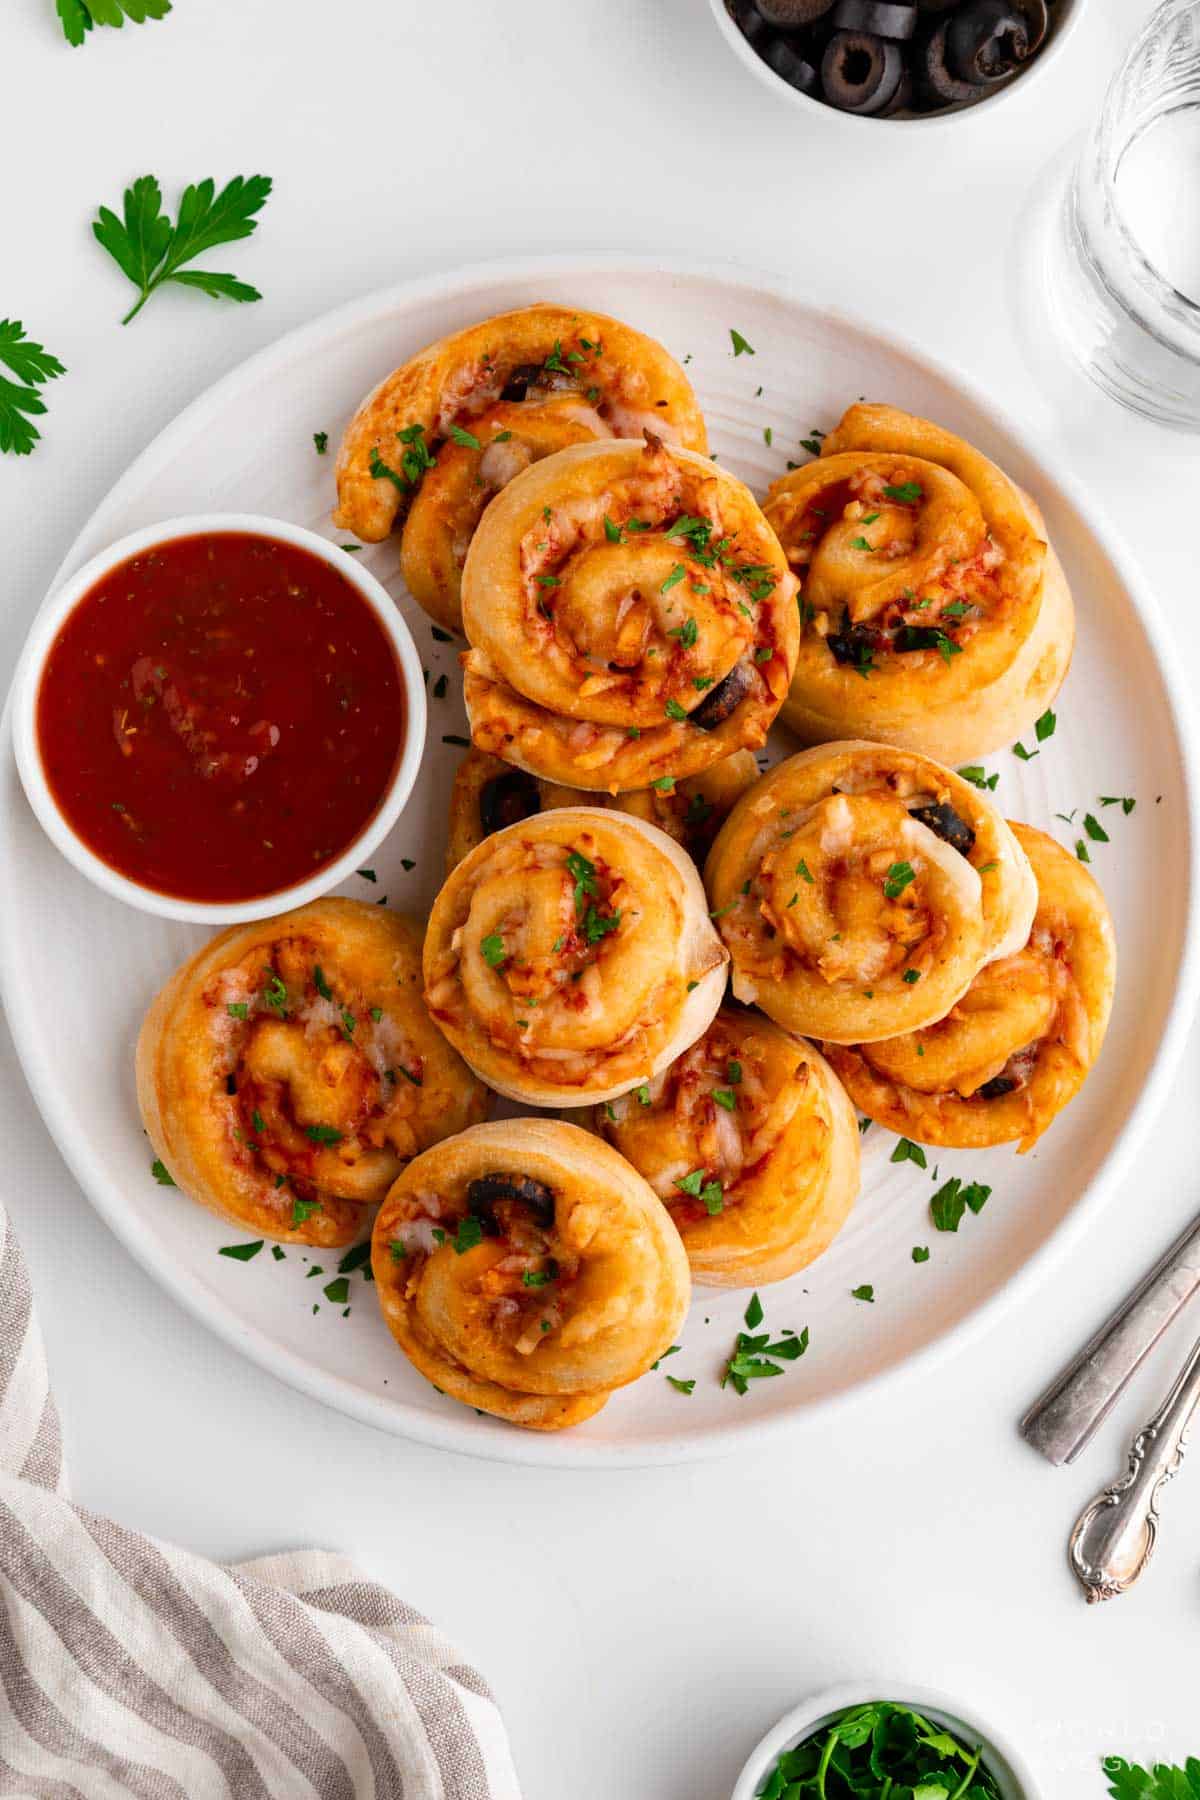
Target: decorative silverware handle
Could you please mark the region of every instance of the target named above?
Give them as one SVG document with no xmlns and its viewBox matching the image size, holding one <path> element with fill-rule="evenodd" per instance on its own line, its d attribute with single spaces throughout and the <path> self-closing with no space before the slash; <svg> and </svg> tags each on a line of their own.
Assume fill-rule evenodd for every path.
<svg viewBox="0 0 1200 1800">
<path fill-rule="evenodd" d="M 1190 1224 L 1138 1286 L 1035 1403 L 1021 1421 L 1020 1430 L 1029 1443 L 1055 1465 L 1072 1462 L 1085 1447 L 1143 1360 L 1200 1285 L 1200 1218 Z"/>
<path fill-rule="evenodd" d="M 1200 1399 L 1200 1344 L 1198 1340 L 1162 1408 L 1133 1441 L 1127 1473 L 1097 1496 L 1082 1513 L 1070 1537 L 1068 1555 L 1073 1570 L 1084 1588 L 1089 1604 L 1125 1593 L 1145 1570 L 1153 1554 L 1158 1530 L 1158 1500 L 1160 1492 L 1181 1465 L 1190 1424 Z"/>
</svg>

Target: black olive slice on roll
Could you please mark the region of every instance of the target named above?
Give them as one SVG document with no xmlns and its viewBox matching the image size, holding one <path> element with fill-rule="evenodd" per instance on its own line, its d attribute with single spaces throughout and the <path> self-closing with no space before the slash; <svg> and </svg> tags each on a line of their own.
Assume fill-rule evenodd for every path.
<svg viewBox="0 0 1200 1800">
<path fill-rule="evenodd" d="M 861 115 L 880 113 L 894 97 L 904 72 L 903 54 L 898 44 L 870 33 L 838 31 L 830 40 L 822 57 L 821 78 L 825 99 L 841 110 Z"/>
<path fill-rule="evenodd" d="M 819 86 L 818 71 L 782 39 L 774 39 L 760 51 L 761 59 L 792 87 L 805 94 L 815 94 Z"/>
<path fill-rule="evenodd" d="M 479 792 L 479 812 L 481 828 L 486 836 L 539 813 L 541 809 L 538 787 L 535 778 L 524 770 L 512 769 L 487 781 Z"/>
<path fill-rule="evenodd" d="M 493 1234 L 499 1235 L 501 1229 L 495 1210 L 498 1203 L 513 1203 L 528 1208 L 540 1225 L 553 1225 L 555 1214 L 554 1194 L 545 1184 L 527 1176 L 513 1173 L 495 1173 L 475 1178 L 468 1186 L 467 1197 L 469 1212 Z"/>
<path fill-rule="evenodd" d="M 937 836 L 962 855 L 968 856 L 974 845 L 976 834 L 969 824 L 947 803 L 936 803 L 925 807 L 913 808 L 911 816 L 925 825 Z"/>
<path fill-rule="evenodd" d="M 729 718 L 752 688 L 755 678 L 753 669 L 744 661 L 740 661 L 707 695 L 703 702 L 688 714 L 689 723 L 709 732 Z"/>
<path fill-rule="evenodd" d="M 915 31 L 917 22 L 917 9 L 912 0 L 839 0 L 833 15 L 833 24 L 840 30 L 869 33 L 885 38 L 900 41 L 909 39 Z"/>
<path fill-rule="evenodd" d="M 978 85 L 992 84 L 1014 73 L 1032 55 L 1033 44 L 1029 18 L 1014 0 L 968 0 L 945 24 L 945 58 L 950 71 L 960 79 Z"/>
</svg>

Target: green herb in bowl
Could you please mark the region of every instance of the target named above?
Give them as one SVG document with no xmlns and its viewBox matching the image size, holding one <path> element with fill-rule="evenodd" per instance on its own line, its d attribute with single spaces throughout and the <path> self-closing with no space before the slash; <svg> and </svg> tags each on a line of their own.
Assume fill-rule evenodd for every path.
<svg viewBox="0 0 1200 1800">
<path fill-rule="evenodd" d="M 824 1724 L 801 1743 L 782 1754 L 760 1791 L 761 1800 L 1001 1800 L 1001 1790 L 983 1763 L 979 1746 L 971 1747 L 907 1706 L 883 1701 L 851 1707 Z"/>
</svg>

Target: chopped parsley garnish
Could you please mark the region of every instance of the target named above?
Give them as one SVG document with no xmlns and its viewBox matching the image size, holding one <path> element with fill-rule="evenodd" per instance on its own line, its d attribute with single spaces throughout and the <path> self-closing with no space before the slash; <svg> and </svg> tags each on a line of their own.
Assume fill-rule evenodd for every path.
<svg viewBox="0 0 1200 1800">
<path fill-rule="evenodd" d="M 889 499 L 904 504 L 911 504 L 922 498 L 923 490 L 920 484 L 914 481 L 911 481 L 896 485 L 884 484 L 883 493 Z"/>
<path fill-rule="evenodd" d="M 156 1183 L 163 1186 L 172 1187 L 177 1185 L 167 1169 L 161 1159 L 154 1159 L 151 1165 L 151 1172 Z"/>
<path fill-rule="evenodd" d="M 250 1242 L 221 1247 L 218 1254 L 242 1262 L 247 1262 L 259 1254 L 264 1246 L 264 1239 Z"/>
<path fill-rule="evenodd" d="M 1104 807 L 1117 805 L 1121 806 L 1123 813 L 1127 816 L 1132 813 L 1136 805 L 1136 801 L 1133 797 L 1111 796 L 1100 796 L 1100 805 Z"/>
<path fill-rule="evenodd" d="M 875 547 L 870 544 L 862 535 L 858 535 L 850 540 L 850 547 L 859 551 L 869 553 L 873 553 Z"/>
<path fill-rule="evenodd" d="M 331 1147 L 341 1142 L 343 1138 L 343 1134 L 335 1128 L 327 1125 L 310 1125 L 305 1128 L 305 1136 L 312 1142 L 318 1145 Z"/>
<path fill-rule="evenodd" d="M 720 1181 L 705 1181 L 705 1171 L 700 1167 L 688 1173 L 685 1177 L 675 1179 L 675 1185 L 680 1191 L 701 1202 L 710 1216 L 714 1216 L 722 1212 L 724 1201 L 723 1189 Z"/>
<path fill-rule="evenodd" d="M 715 1104 L 730 1112 L 736 1111 L 737 1103 L 737 1098 L 732 1089 L 726 1088 L 712 1089 L 712 1098 Z"/>
<path fill-rule="evenodd" d="M 321 431 L 313 434 L 313 441 L 317 454 L 322 455 L 326 454 L 328 443 L 328 433 Z"/>
<path fill-rule="evenodd" d="M 581 911 L 587 897 L 596 895 L 597 890 L 595 865 L 579 851 L 571 850 L 566 859 L 566 868 L 574 883 L 573 903 L 577 912 Z"/>
<path fill-rule="evenodd" d="M 314 986 L 319 996 L 328 1001 L 333 1001 L 333 993 L 327 982 L 322 969 L 320 965 L 315 965 L 313 971 Z"/>
<path fill-rule="evenodd" d="M 1084 828 L 1089 838 L 1097 842 L 1109 842 L 1110 838 L 1108 833 L 1091 812 L 1084 814 Z"/>
<path fill-rule="evenodd" d="M 249 1008 L 247 1003 L 228 1003 L 226 1007 L 227 1014 L 237 1020 L 244 1021 L 248 1018 Z"/>
<path fill-rule="evenodd" d="M 612 543 L 619 543 L 622 539 L 622 532 L 620 527 L 606 514 L 604 518 L 604 527 L 606 539 Z"/>
<path fill-rule="evenodd" d="M 599 914 L 594 906 L 589 906 L 584 919 L 584 937 L 589 945 L 594 944 L 619 927 L 622 915 L 620 909 L 609 915 Z"/>
<path fill-rule="evenodd" d="M 920 979 L 921 972 L 914 968 L 908 968 L 904 973 L 902 978 L 904 983 L 911 985 L 916 984 Z"/>
<path fill-rule="evenodd" d="M 676 1391 L 689 1396 L 693 1393 L 696 1384 L 694 1378 L 677 1378 L 668 1374 L 664 1378 Z"/>
<path fill-rule="evenodd" d="M 732 346 L 732 352 L 735 357 L 745 354 L 755 355 L 755 351 L 746 338 L 735 328 L 730 328 L 730 334 Z"/>
<path fill-rule="evenodd" d="M 453 1246 L 459 1257 L 478 1245 L 483 1241 L 483 1225 L 480 1219 L 472 1215 L 467 1215 L 459 1220 Z"/>
<path fill-rule="evenodd" d="M 1053 736 L 1056 728 L 1056 716 L 1053 711 L 1048 709 L 1035 722 L 1035 732 L 1037 741 L 1041 743 Z"/>
<path fill-rule="evenodd" d="M 895 1164 L 911 1161 L 923 1170 L 927 1168 L 927 1160 L 924 1148 L 902 1136 L 891 1153 L 890 1161 Z"/>
<path fill-rule="evenodd" d="M 814 877 L 809 869 L 805 859 L 801 858 L 795 866 L 795 872 L 808 884 L 814 884 Z"/>
<path fill-rule="evenodd" d="M 686 722 L 688 715 L 684 708 L 673 696 L 666 700 L 664 709 L 666 716 L 676 722 Z"/>
<path fill-rule="evenodd" d="M 345 1277 L 337 1277 L 324 1287 L 323 1292 L 325 1296 L 332 1304 L 344 1305 L 349 1296 L 349 1280 Z"/>
<path fill-rule="evenodd" d="M 348 1274 L 369 1263 L 371 1254 L 371 1242 L 367 1241 L 354 1246 L 341 1258 L 337 1265 L 339 1273 Z"/>
<path fill-rule="evenodd" d="M 981 1211 L 992 1191 L 989 1186 L 974 1182 L 964 1186 L 956 1176 L 944 1184 L 932 1197 L 930 1208 L 934 1226 L 940 1231 L 956 1233 L 966 1210 L 976 1214 Z"/>
<path fill-rule="evenodd" d="M 694 618 L 688 617 L 681 626 L 674 628 L 668 632 L 668 636 L 677 638 L 682 648 L 687 649 L 693 648 L 698 639 L 698 627 Z"/>
<path fill-rule="evenodd" d="M 685 578 L 686 572 L 684 565 L 676 563 L 660 586 L 660 593 L 666 593 Z"/>
<path fill-rule="evenodd" d="M 407 1258 L 408 1250 L 405 1244 L 399 1239 L 388 1240 L 388 1248 L 394 1262 L 398 1262 Z"/>
<path fill-rule="evenodd" d="M 322 1210 L 321 1201 L 309 1201 L 299 1198 L 295 1198 L 293 1203 L 292 1218 L 292 1226 L 296 1227 L 303 1224 L 316 1212 Z"/>
<path fill-rule="evenodd" d="M 449 428 L 449 435 L 456 444 L 469 449 L 478 450 L 482 448 L 480 441 L 475 435 L 456 424 L 452 424 Z"/>
<path fill-rule="evenodd" d="M 998 784 L 999 774 L 995 773 L 989 775 L 982 765 L 966 765 L 957 771 L 960 776 L 978 788 L 988 790 L 994 790 Z"/>
<path fill-rule="evenodd" d="M 481 943 L 481 954 L 489 967 L 495 969 L 502 967 L 507 958 L 502 937 L 495 932 L 484 937 Z"/>
<path fill-rule="evenodd" d="M 851 1297 L 859 1301 L 870 1303 L 874 1303 L 875 1297 L 873 1285 L 869 1284 L 862 1284 L 851 1291 Z"/>
<path fill-rule="evenodd" d="M 911 1253 L 911 1257 L 914 1264 L 920 1264 L 926 1262 L 930 1259 L 930 1249 L 926 1246 L 914 1246 Z"/>
<path fill-rule="evenodd" d="M 1077 839 L 1075 847 L 1075 852 L 1079 861 L 1086 864 L 1090 864 L 1091 859 L 1086 842 L 1082 839 Z"/>
<path fill-rule="evenodd" d="M 764 1312 L 759 1295 L 756 1290 L 752 1295 L 744 1314 L 744 1323 L 748 1330 L 754 1331 L 761 1323 L 764 1317 Z"/>
<path fill-rule="evenodd" d="M 525 1270 L 522 1275 L 522 1282 L 525 1287 L 537 1289 L 547 1285 L 557 1279 L 559 1271 L 556 1263 L 552 1259 L 545 1270 Z"/>
<path fill-rule="evenodd" d="M 401 458 L 401 470 L 403 478 L 410 487 L 418 485 L 425 471 L 435 466 L 435 460 L 424 439 L 425 426 L 420 423 L 413 423 L 397 432 L 397 439 L 406 446 Z"/>
<path fill-rule="evenodd" d="M 643 1106 L 648 1107 L 652 1104 L 652 1097 L 649 1085 L 643 1082 L 635 1091 L 636 1100 Z"/>
<path fill-rule="evenodd" d="M 890 900 L 896 900 L 916 878 L 916 873 L 911 864 L 906 861 L 892 863 L 887 872 L 883 886 L 884 896 Z"/>
<path fill-rule="evenodd" d="M 263 973 L 267 978 L 262 994 L 263 1004 L 281 1019 L 287 1019 L 288 991 L 285 984 L 275 971 L 269 968 L 264 968 Z"/>
</svg>

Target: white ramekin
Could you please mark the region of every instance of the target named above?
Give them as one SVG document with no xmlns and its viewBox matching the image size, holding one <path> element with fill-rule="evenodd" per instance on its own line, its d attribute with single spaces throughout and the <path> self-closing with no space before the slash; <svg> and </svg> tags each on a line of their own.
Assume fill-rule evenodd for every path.
<svg viewBox="0 0 1200 1800">
<path fill-rule="evenodd" d="M 69 861 L 102 891 L 142 911 L 195 924 L 229 924 L 264 918 L 306 903 L 332 890 L 368 858 L 394 827 L 411 793 L 422 760 L 426 731 L 426 698 L 420 662 L 412 637 L 393 600 L 379 581 L 336 544 L 286 521 L 253 514 L 215 513 L 169 519 L 126 536 L 77 570 L 48 598 L 35 619 L 17 665 L 12 692 L 12 726 L 17 767 L 27 797 L 46 834 Z M 37 740 L 37 702 L 45 662 L 63 624 L 84 596 L 116 566 L 154 546 L 179 538 L 213 533 L 242 533 L 268 538 L 301 548 L 337 570 L 366 603 L 382 627 L 394 653 L 404 696 L 405 738 L 397 764 L 377 811 L 341 855 L 309 878 L 263 896 L 239 902 L 194 902 L 153 890 L 119 873 L 85 844 L 57 806 L 43 768 Z"/>
<path fill-rule="evenodd" d="M 981 1715 L 975 1706 L 966 1707 L 944 1691 L 905 1682 L 882 1679 L 844 1683 L 812 1696 L 787 1713 L 758 1743 L 737 1780 L 730 1800 L 754 1800 L 781 1755 L 833 1720 L 846 1709 L 885 1699 L 909 1707 L 955 1734 L 969 1745 L 981 1744 L 984 1762 L 1006 1800 L 1043 1800 L 1042 1792 L 1026 1760 L 999 1727 Z"/>
<path fill-rule="evenodd" d="M 711 11 L 724 40 L 736 57 L 776 96 L 810 118 L 821 114 L 832 129 L 869 127 L 909 133 L 941 129 L 982 113 L 991 118 L 997 106 L 1018 94 L 1028 94 L 1030 84 L 1039 79 L 1049 64 L 1056 62 L 1081 13 L 1084 0 L 1058 0 L 1045 44 L 1019 73 L 969 105 L 949 107 L 941 111 L 904 117 L 865 115 L 847 112 L 794 88 L 760 57 L 728 12 L 724 0 L 709 0 Z"/>
</svg>

